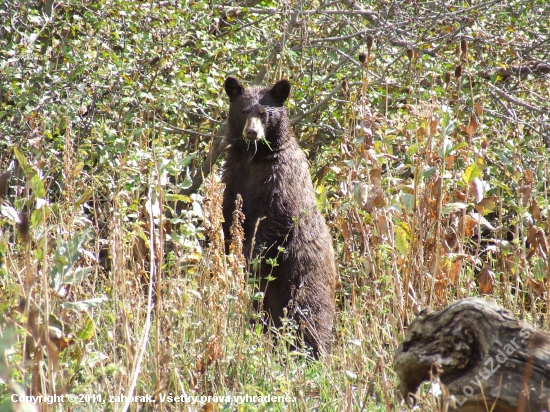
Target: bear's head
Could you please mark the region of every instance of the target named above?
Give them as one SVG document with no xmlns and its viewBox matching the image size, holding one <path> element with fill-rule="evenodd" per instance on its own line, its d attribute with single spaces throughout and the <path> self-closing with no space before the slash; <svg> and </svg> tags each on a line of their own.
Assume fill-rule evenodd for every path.
<svg viewBox="0 0 550 412">
<path fill-rule="evenodd" d="M 224 83 L 225 90 L 230 100 L 230 107 L 228 120 L 231 140 L 237 140 L 241 138 L 250 143 L 264 142 L 268 146 L 277 145 L 281 136 L 287 133 L 288 119 L 283 104 L 289 95 L 291 86 L 288 80 L 280 80 L 270 88 L 266 88 L 254 86 L 246 88 L 235 77 L 228 77 Z"/>
</svg>

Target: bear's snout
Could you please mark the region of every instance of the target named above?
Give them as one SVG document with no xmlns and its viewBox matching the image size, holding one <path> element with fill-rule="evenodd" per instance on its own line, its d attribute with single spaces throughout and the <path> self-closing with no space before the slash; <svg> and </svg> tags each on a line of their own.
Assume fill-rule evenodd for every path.
<svg viewBox="0 0 550 412">
<path fill-rule="evenodd" d="M 261 119 L 258 117 L 254 117 L 250 116 L 252 117 L 248 117 L 243 130 L 243 137 L 248 140 L 252 141 L 261 140 L 265 138 L 265 133 Z"/>
</svg>

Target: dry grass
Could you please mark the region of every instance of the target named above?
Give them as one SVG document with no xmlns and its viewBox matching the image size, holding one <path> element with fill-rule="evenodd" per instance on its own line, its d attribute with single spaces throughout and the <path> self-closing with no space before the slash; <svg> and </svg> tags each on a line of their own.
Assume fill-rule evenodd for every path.
<svg viewBox="0 0 550 412">
<path fill-rule="evenodd" d="M 465 47 L 457 63 L 462 64 L 458 78 L 424 76 L 416 51 L 407 52 L 406 101 L 396 109 L 388 82 L 381 100 L 384 113 L 376 112 L 368 100 L 370 45 L 359 85 L 346 84 L 337 103 L 342 113 L 343 132 L 311 161 L 316 174 L 319 203 L 333 234 L 340 277 L 332 353 L 317 362 L 308 360 L 305 351 L 290 352 L 285 342 L 293 340 L 294 331 L 290 325 L 276 334 L 263 334 L 253 312 L 254 284 L 242 255 L 242 231 L 236 218 L 230 255 L 226 257 L 221 225 L 221 188 L 215 171 L 199 191 L 189 197 L 178 195 L 186 182 L 173 182 L 191 162 L 155 128 L 143 129 L 141 135 L 124 125 L 117 132 L 118 143 L 92 166 L 85 162 L 110 133 L 99 124 L 85 144 L 77 145 L 80 135 L 67 126 L 62 157 L 54 142 L 23 153 L 13 147 L 18 163 L 10 178 L 0 174 L 0 197 L 8 185 L 10 193 L 0 200 L 0 399 L 6 409 L 24 410 L 24 404 L 11 402 L 11 393 L 96 395 L 106 403 L 67 401 L 52 405 L 40 404 L 41 410 L 87 410 L 284 411 L 387 411 L 403 409 L 392 364 L 394 352 L 416 314 L 423 308 L 438 309 L 459 298 L 485 295 L 539 327 L 549 329 L 550 277 L 547 240 L 550 233 L 548 156 L 538 135 L 530 134 L 516 122 L 498 121 L 486 112 L 487 95 L 472 86 Z M 425 384 L 417 397 L 421 410 L 440 411 L 438 399 Z M 243 396 L 289 396 L 293 402 L 231 402 L 224 397 Z M 150 395 L 158 403 L 109 402 L 109 396 Z M 303 125 L 302 142 L 315 142 L 316 129 Z M 196 402 L 160 401 L 169 395 L 200 397 Z M 175 199 L 187 205 L 176 217 L 170 212 Z M 151 113 L 137 113 L 136 124 L 146 124 Z M 56 179 L 44 175 L 45 165 L 58 172 Z M 11 153 L 0 157 L 4 165 Z"/>
</svg>

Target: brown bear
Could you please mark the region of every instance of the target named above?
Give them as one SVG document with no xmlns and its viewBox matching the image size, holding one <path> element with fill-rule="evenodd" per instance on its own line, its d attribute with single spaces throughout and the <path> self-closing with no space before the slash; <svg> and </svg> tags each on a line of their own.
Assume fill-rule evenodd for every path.
<svg viewBox="0 0 550 412">
<path fill-rule="evenodd" d="M 230 145 L 227 151 L 222 177 L 225 188 L 223 201 L 224 233 L 228 240 L 237 193 L 243 198 L 242 211 L 245 217 L 244 226 L 244 254 L 248 262 L 259 261 L 257 272 L 260 290 L 263 294 L 262 312 L 266 315 L 265 324 L 271 321 L 275 327 L 280 327 L 285 314 L 298 326 L 307 346 L 312 348 L 315 356 L 329 351 L 332 339 L 332 328 L 335 311 L 335 283 L 337 274 L 331 237 L 323 217 L 317 208 L 316 199 L 306 157 L 295 138 L 283 104 L 289 95 L 291 86 L 288 80 L 281 80 L 269 89 L 255 86 L 246 88 L 234 77 L 228 77 L 225 82 L 225 90 L 230 100 L 227 140 Z"/>
</svg>

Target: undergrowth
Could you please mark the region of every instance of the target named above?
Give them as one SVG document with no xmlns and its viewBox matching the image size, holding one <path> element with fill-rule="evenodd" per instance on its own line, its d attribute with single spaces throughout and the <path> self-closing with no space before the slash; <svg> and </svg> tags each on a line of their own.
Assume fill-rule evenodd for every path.
<svg viewBox="0 0 550 412">
<path fill-rule="evenodd" d="M 493 300 L 540 329 L 549 330 L 550 272 L 548 261 L 549 210 L 548 71 L 544 71 L 547 2 L 485 3 L 448 7 L 438 2 L 395 6 L 383 2 L 333 6 L 318 2 L 306 7 L 300 1 L 283 11 L 269 1 L 232 12 L 231 5 L 111 2 L 60 2 L 52 18 L 46 2 L 34 8 L 12 0 L 0 6 L 0 16 L 11 22 L 0 27 L 0 122 L 0 397 L 3 410 L 36 410 L 36 405 L 13 402 L 13 395 L 81 395 L 77 398 L 39 405 L 41 410 L 334 411 L 387 411 L 405 408 L 392 367 L 393 355 L 411 323 L 421 309 L 437 310 L 458 299 L 477 295 Z M 221 208 L 223 188 L 219 181 L 216 130 L 223 130 L 223 78 L 238 69 L 240 77 L 251 81 L 266 63 L 269 82 L 288 76 L 294 86 L 288 107 L 295 131 L 309 159 L 319 205 L 333 236 L 339 275 L 333 351 L 317 362 L 310 359 L 305 348 L 288 349 L 296 333 L 292 325 L 265 335 L 253 309 L 256 293 L 253 276 L 242 254 L 241 216 L 236 212 L 229 255 L 225 253 Z M 424 383 L 417 398 L 421 410 L 438 411 L 438 396 Z M 304 13 L 292 24 L 294 10 Z"/>
</svg>

